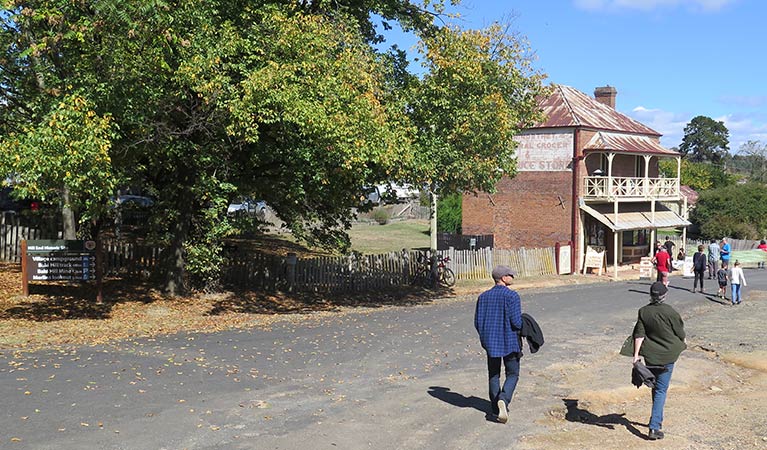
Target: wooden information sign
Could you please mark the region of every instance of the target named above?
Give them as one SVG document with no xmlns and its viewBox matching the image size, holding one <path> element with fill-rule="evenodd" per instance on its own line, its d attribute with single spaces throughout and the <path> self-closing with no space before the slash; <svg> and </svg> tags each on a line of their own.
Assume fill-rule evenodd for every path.
<svg viewBox="0 0 767 450">
<path fill-rule="evenodd" d="M 33 281 L 88 281 L 96 279 L 96 241 L 64 240 L 31 240 L 22 242 L 22 274 L 24 295 L 28 295 L 28 282 Z"/>
</svg>

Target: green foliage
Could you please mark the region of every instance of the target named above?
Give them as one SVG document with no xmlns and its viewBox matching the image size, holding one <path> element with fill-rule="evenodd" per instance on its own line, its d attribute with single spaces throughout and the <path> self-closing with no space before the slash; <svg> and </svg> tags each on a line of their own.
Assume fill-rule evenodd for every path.
<svg viewBox="0 0 767 450">
<path fill-rule="evenodd" d="M 730 175 L 720 166 L 705 162 L 695 162 L 688 159 L 682 159 L 681 164 L 681 184 L 688 186 L 699 192 L 707 190 L 731 185 L 735 183 L 735 177 Z M 676 177 L 677 171 L 677 164 L 675 160 L 665 159 L 659 161 L 659 167 L 662 174 L 667 177 Z"/>
<path fill-rule="evenodd" d="M 390 218 L 390 214 L 386 209 L 382 208 L 376 208 L 372 213 L 372 217 L 379 225 L 383 225 L 387 224 Z"/>
<path fill-rule="evenodd" d="M 683 141 L 679 148 L 682 154 L 688 156 L 692 161 L 697 162 L 707 161 L 715 164 L 721 162 L 729 152 L 729 133 L 723 122 L 714 120 L 705 116 L 697 116 L 685 127 Z"/>
<path fill-rule="evenodd" d="M 20 132 L 12 132 L 0 141 L 0 173 L 14 174 L 16 184 L 13 188 L 22 196 L 48 200 L 60 198 L 61 193 L 65 188 L 69 190 L 70 207 L 81 212 L 81 221 L 98 218 L 105 212 L 109 196 L 113 193 L 115 184 L 109 152 L 115 135 L 114 128 L 109 115 L 99 116 L 93 111 L 92 106 L 84 97 L 77 95 L 63 97 L 50 113 L 42 117 L 40 121 L 23 128 Z"/>
<path fill-rule="evenodd" d="M 401 175 L 415 185 L 427 184 L 437 194 L 480 190 L 492 192 L 502 175 L 513 176 L 516 171 L 514 155 L 515 143 L 513 138 L 519 131 L 540 119 L 537 97 L 543 93 L 542 75 L 532 70 L 529 50 L 524 43 L 508 33 L 506 28 L 495 24 L 483 30 L 462 30 L 448 26 L 424 37 L 419 48 L 426 73 L 421 80 L 412 81 L 408 97 L 408 114 L 417 131 L 413 139 L 414 157 L 411 164 L 402 164 L 405 173 Z"/>
<path fill-rule="evenodd" d="M 691 221 L 699 225 L 704 238 L 710 239 L 725 236 L 741 239 L 756 239 L 767 236 L 767 186 L 755 182 L 743 185 L 734 185 L 702 192 L 691 215 Z"/>
<path fill-rule="evenodd" d="M 450 194 L 450 195 L 438 198 L 437 211 L 437 228 L 439 232 L 454 233 L 461 233 L 462 221 L 462 194 Z"/>
<path fill-rule="evenodd" d="M 436 27 L 433 14 L 442 12 L 442 1 L 416 5 L 407 0 L 354 0 L 347 2 L 243 2 L 194 0 L 169 4 L 147 0 L 100 0 L 96 3 L 61 0 L 37 0 L 5 3 L 7 10 L 0 17 L 3 81 L 0 85 L 0 135 L 4 137 L 3 168 L 20 175 L 29 188 L 52 198 L 63 188 L 75 194 L 72 201 L 88 218 L 103 214 L 116 186 L 140 186 L 156 199 L 149 238 L 166 245 L 166 291 L 181 285 L 185 269 L 206 284 L 216 276 L 203 261 L 217 261 L 217 241 L 234 230 L 225 215 L 227 202 L 240 195 L 265 200 L 292 232 L 312 244 L 344 248 L 349 246 L 348 230 L 361 190 L 382 180 L 424 182 L 435 192 L 491 190 L 502 174 L 514 175 L 513 134 L 538 119 L 535 98 L 541 91 L 541 76 L 530 69 L 529 49 L 497 25 L 481 32 Z M 379 39 L 372 24 L 374 14 L 422 35 L 426 74 L 420 79 L 407 72 L 406 55 L 396 49 L 381 55 L 372 44 Z"/>
</svg>

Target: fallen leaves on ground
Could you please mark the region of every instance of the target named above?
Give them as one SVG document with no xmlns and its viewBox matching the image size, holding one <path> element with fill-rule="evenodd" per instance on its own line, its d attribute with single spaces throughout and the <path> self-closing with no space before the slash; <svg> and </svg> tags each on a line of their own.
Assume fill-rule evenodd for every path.
<svg viewBox="0 0 767 450">
<path fill-rule="evenodd" d="M 94 283 L 35 283 L 30 285 L 30 296 L 22 296 L 21 270 L 18 264 L 0 263 L 0 348 L 18 348 L 29 349 L 66 345 L 100 345 L 114 340 L 171 334 L 179 332 L 211 332 L 234 328 L 267 327 L 278 321 L 291 320 L 296 321 L 305 320 L 307 314 L 343 313 L 353 308 L 369 308 L 427 303 L 434 299 L 453 294 L 451 290 L 430 291 L 419 289 L 388 289 L 366 294 L 229 292 L 217 294 L 205 294 L 171 298 L 164 296 L 153 286 L 146 282 L 110 279 L 104 281 L 104 302 L 97 303 Z"/>
</svg>

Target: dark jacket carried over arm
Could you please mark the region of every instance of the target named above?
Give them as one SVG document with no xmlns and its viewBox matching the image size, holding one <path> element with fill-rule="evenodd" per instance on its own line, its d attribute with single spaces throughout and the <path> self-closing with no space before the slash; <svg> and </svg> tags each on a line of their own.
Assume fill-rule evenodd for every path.
<svg viewBox="0 0 767 450">
<path fill-rule="evenodd" d="M 531 353 L 536 353 L 540 347 L 544 344 L 544 337 L 541 329 L 533 317 L 526 313 L 522 313 L 522 328 L 519 336 L 526 338 L 530 349 Z"/>
</svg>

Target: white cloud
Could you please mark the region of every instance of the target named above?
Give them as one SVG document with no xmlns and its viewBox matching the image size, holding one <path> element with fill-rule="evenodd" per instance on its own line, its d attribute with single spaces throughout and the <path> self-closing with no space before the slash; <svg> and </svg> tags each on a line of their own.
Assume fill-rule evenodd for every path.
<svg viewBox="0 0 767 450">
<path fill-rule="evenodd" d="M 623 10 L 627 9 L 648 11 L 663 8 L 674 8 L 680 6 L 684 6 L 696 10 L 709 11 L 707 12 L 717 11 L 738 0 L 574 0 L 575 6 L 579 8 L 592 11 L 603 10 Z"/>
<path fill-rule="evenodd" d="M 687 113 L 677 113 L 656 109 L 647 108 L 643 106 L 638 106 L 626 114 L 634 119 L 652 128 L 662 134 L 661 142 L 666 148 L 677 147 L 681 144 L 684 135 L 684 129 L 694 116 Z M 711 118 L 723 122 L 729 131 L 730 153 L 736 153 L 742 145 L 749 141 L 759 141 L 767 145 L 767 115 L 756 113 L 735 113 Z"/>
<path fill-rule="evenodd" d="M 679 146 L 682 140 L 684 134 L 683 130 L 691 118 L 686 115 L 665 111 L 658 109 L 651 109 L 640 106 L 636 106 L 628 115 L 638 121 L 646 125 L 662 134 L 661 143 L 668 148 Z"/>
<path fill-rule="evenodd" d="M 736 153 L 742 145 L 749 141 L 760 141 L 767 144 L 767 121 L 765 118 L 755 114 L 729 114 L 714 119 L 723 122 L 727 128 L 730 134 L 730 153 Z"/>
</svg>

